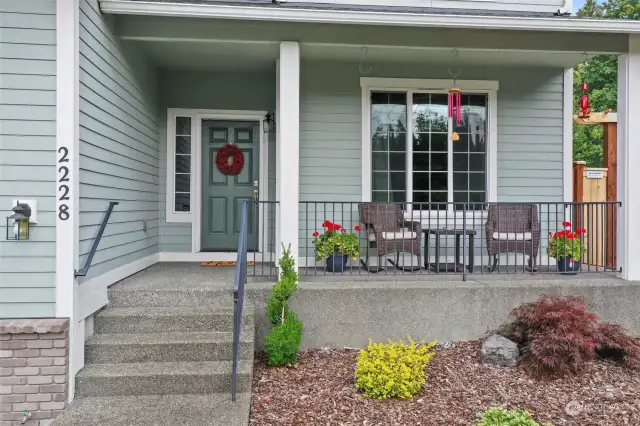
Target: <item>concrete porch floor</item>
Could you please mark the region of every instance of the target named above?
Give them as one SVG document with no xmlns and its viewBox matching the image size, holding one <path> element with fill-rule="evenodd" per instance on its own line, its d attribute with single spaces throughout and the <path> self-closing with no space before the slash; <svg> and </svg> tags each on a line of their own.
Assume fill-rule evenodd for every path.
<svg viewBox="0 0 640 426">
<path fill-rule="evenodd" d="M 625 285 L 625 281 L 616 278 L 616 273 L 611 271 L 603 272 L 582 272 L 575 275 L 564 275 L 555 271 L 555 267 L 540 266 L 538 273 L 523 271 L 521 265 L 515 273 L 513 267 L 503 267 L 491 274 L 485 266 L 481 273 L 466 274 L 466 282 L 462 273 L 437 273 L 423 269 L 411 273 L 402 271 L 391 266 L 378 273 L 370 273 L 362 268 L 350 267 L 342 273 L 330 273 L 321 268 L 300 268 L 300 286 L 312 288 L 319 285 L 344 286 L 352 284 L 358 287 L 371 287 L 396 285 L 400 286 L 436 288 L 446 286 L 455 287 L 459 286 L 468 287 L 517 286 L 528 287 L 535 281 L 535 286 L 576 285 L 587 285 L 592 282 L 602 284 L 606 281 L 608 285 Z M 215 290 L 232 290 L 236 269 L 232 267 L 203 267 L 197 262 L 161 262 L 135 274 L 114 285 L 110 289 L 117 289 L 125 285 L 129 289 L 149 290 L 203 288 Z M 247 288 L 256 290 L 270 288 L 276 280 L 274 267 L 258 265 L 248 268 Z M 261 270 L 269 270 L 273 271 L 272 275 L 261 275 Z"/>
</svg>

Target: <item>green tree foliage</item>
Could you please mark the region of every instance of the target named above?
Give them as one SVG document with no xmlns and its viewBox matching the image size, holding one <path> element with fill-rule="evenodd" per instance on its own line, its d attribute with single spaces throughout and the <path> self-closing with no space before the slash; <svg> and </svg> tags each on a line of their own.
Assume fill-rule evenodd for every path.
<svg viewBox="0 0 640 426">
<path fill-rule="evenodd" d="M 273 288 L 271 296 L 267 303 L 267 316 L 274 326 L 265 339 L 265 351 L 267 355 L 269 365 L 282 365 L 295 364 L 301 343 L 303 324 L 294 313 L 290 311 L 288 301 L 297 288 L 298 280 L 298 275 L 295 270 L 295 261 L 291 252 L 290 245 L 286 249 L 283 244 L 283 251 L 279 262 L 280 270 L 280 278 Z"/>
<path fill-rule="evenodd" d="M 616 55 L 600 55 L 587 60 L 574 68 L 574 111 L 578 111 L 581 84 L 584 80 L 589 86 L 590 104 L 592 111 L 617 110 L 617 81 L 618 59 Z M 602 140 L 602 126 L 592 125 L 574 125 L 573 138 L 574 160 L 586 161 L 588 167 L 602 167 L 603 163 Z M 636 0 L 608 0 L 600 4 L 593 0 L 587 0 L 582 8 L 578 11 L 577 16 L 604 19 L 640 19 L 640 2 Z"/>
</svg>

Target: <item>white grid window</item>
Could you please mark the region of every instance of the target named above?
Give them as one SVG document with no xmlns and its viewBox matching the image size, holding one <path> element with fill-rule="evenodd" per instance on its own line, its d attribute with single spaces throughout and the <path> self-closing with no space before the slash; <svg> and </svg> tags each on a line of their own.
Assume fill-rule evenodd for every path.
<svg viewBox="0 0 640 426">
<path fill-rule="evenodd" d="M 413 209 L 447 210 L 447 203 L 479 203 L 465 207 L 481 209 L 486 200 L 487 174 L 487 142 L 488 98 L 487 94 L 464 93 L 462 97 L 462 123 L 458 125 L 448 118 L 447 94 L 442 92 L 415 92 L 371 91 L 372 202 L 414 202 Z M 449 204 L 449 209 L 463 210 L 463 204 Z M 412 132 L 411 145 L 407 147 L 407 132 Z M 459 134 L 459 140 L 451 141 L 452 132 Z"/>
</svg>

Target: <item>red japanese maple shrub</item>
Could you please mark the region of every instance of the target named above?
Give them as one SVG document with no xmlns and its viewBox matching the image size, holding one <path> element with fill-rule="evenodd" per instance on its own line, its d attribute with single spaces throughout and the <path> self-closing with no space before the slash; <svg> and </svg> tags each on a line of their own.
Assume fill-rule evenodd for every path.
<svg viewBox="0 0 640 426">
<path fill-rule="evenodd" d="M 523 304 L 511 312 L 515 318 L 512 322 L 505 325 L 499 330 L 500 334 L 518 343 L 521 350 L 523 365 L 537 376 L 562 375 L 579 373 L 588 362 L 599 358 L 607 358 L 622 362 L 629 366 L 640 366 L 640 345 L 620 327 L 614 324 L 600 323 L 597 315 L 587 311 L 588 303 L 583 297 L 551 295 L 544 295 L 535 302 Z"/>
<path fill-rule="evenodd" d="M 640 341 L 632 338 L 627 334 L 626 330 L 617 324 L 611 323 L 601 323 L 599 326 L 599 335 L 598 346 L 596 350 L 598 355 L 602 358 L 613 360 L 632 368 L 640 369 Z"/>
</svg>

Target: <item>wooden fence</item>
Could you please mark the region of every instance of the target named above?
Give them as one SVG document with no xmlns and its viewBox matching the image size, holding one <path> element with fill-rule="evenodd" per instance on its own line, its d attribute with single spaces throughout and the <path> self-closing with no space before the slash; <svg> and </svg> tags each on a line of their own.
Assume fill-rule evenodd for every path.
<svg viewBox="0 0 640 426">
<path fill-rule="evenodd" d="M 585 228 L 587 232 L 585 239 L 587 246 L 587 255 L 585 260 L 593 266 L 613 268 L 615 264 L 615 215 L 617 211 L 614 205 L 587 205 L 577 208 L 573 213 L 574 227 Z M 586 168 L 584 161 L 575 161 L 573 168 L 573 198 L 575 202 L 603 202 L 616 200 L 608 200 L 608 168 Z"/>
</svg>

